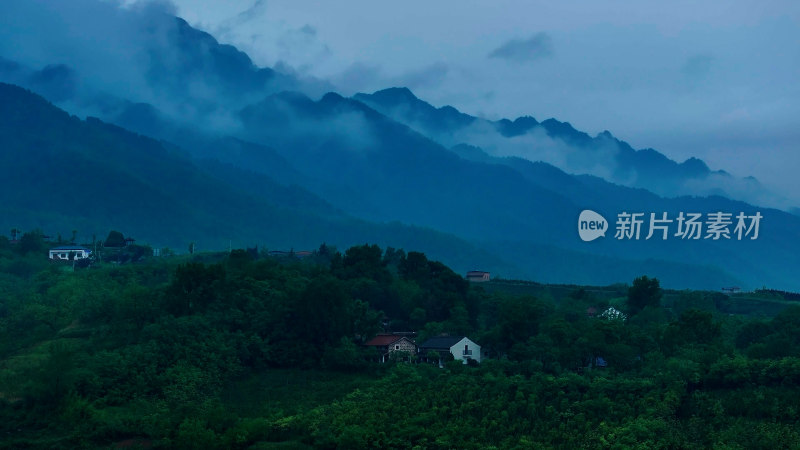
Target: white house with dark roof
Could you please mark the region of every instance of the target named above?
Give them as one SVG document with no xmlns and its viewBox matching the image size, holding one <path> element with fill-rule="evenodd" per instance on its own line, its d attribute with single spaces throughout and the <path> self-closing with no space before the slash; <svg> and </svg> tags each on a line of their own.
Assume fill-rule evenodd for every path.
<svg viewBox="0 0 800 450">
<path fill-rule="evenodd" d="M 65 261 L 86 259 L 91 256 L 91 250 L 81 246 L 61 246 L 50 249 L 49 254 L 49 259 L 54 260 L 61 260 Z"/>
<path fill-rule="evenodd" d="M 481 346 L 464 336 L 437 336 L 429 339 L 419 346 L 418 350 L 421 358 L 427 358 L 430 352 L 435 352 L 439 353 L 439 365 L 441 366 L 444 358 L 447 353 L 451 353 L 456 360 L 461 360 L 465 365 L 469 360 L 473 360 L 479 363 L 481 362 Z"/>
</svg>

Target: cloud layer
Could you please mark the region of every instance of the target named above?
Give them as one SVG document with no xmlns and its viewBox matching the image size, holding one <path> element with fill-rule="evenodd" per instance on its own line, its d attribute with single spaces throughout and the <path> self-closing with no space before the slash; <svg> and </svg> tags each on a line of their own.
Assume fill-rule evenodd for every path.
<svg viewBox="0 0 800 450">
<path fill-rule="evenodd" d="M 143 0 L 73 0 L 7 0 L 0 3 L 0 57 L 23 64 L 20 70 L 0 61 L 0 75 L 8 79 L 23 76 L 57 98 L 101 98 L 103 92 L 122 93 L 132 101 L 151 103 L 172 115 L 192 122 L 197 118 L 220 124 L 233 123 L 227 113 L 212 106 L 219 98 L 236 106 L 284 89 L 299 89 L 317 98 L 334 87 L 344 94 L 405 85 L 436 106 L 449 104 L 471 114 L 495 119 L 525 115 L 566 120 L 592 135 L 606 129 L 638 148 L 652 147 L 678 161 L 694 156 L 704 159 L 712 169 L 725 169 L 738 176 L 752 175 L 785 196 L 800 201 L 800 179 L 794 173 L 798 163 L 796 117 L 800 117 L 800 59 L 800 4 L 795 2 L 734 0 L 723 7 L 680 0 L 667 5 L 622 1 L 551 5 L 547 8 L 511 0 L 465 5 L 450 0 L 393 4 L 355 0 L 346 7 L 335 3 L 238 0 L 176 0 L 172 3 Z M 167 16 L 175 12 L 220 40 L 245 50 L 257 66 L 276 68 L 293 76 L 274 78 L 265 90 L 253 89 L 252 98 L 237 96 L 217 78 L 197 75 L 208 68 L 208 54 L 158 54 L 161 44 L 181 34 Z M 232 51 L 225 56 L 237 61 L 243 56 Z M 172 78 L 159 76 L 172 70 L 181 75 Z"/>
<path fill-rule="evenodd" d="M 554 117 L 594 134 L 606 129 L 638 148 L 651 147 L 680 162 L 694 155 L 707 161 L 712 169 L 725 169 L 739 176 L 753 175 L 786 196 L 800 197 L 800 179 L 794 175 L 798 137 L 795 117 L 800 116 L 800 87 L 795 81 L 800 74 L 800 2 L 736 0 L 724 4 L 680 1 L 664 3 L 626 1 L 553 3 L 546 6 L 512 0 L 465 4 L 451 0 L 432 3 L 415 0 L 397 4 L 353 0 L 348 7 L 300 0 L 293 2 L 267 2 L 260 13 L 225 38 L 245 45 L 258 61 L 272 65 L 278 58 L 315 76 L 332 80 L 343 93 L 368 92 L 402 83 L 409 71 L 422 72 L 436 64 L 448 68 L 429 82 L 419 82 L 414 92 L 438 107 L 449 104 L 465 112 L 494 119 L 531 115 L 539 119 Z M 253 6 L 252 0 L 225 1 L 227 13 L 217 0 L 175 0 L 180 12 L 193 23 L 213 24 Z M 329 55 L 314 61 L 308 48 L 299 45 L 291 54 L 279 53 L 270 36 L 308 24 L 316 28 L 316 39 L 331 50 Z M 724 136 L 737 136 L 735 143 Z"/>
<path fill-rule="evenodd" d="M 539 32 L 527 39 L 513 39 L 506 42 L 489 53 L 487 57 L 502 59 L 517 63 L 528 63 L 539 59 L 551 57 L 553 54 L 553 49 L 552 38 L 547 34 L 543 32 Z"/>
</svg>

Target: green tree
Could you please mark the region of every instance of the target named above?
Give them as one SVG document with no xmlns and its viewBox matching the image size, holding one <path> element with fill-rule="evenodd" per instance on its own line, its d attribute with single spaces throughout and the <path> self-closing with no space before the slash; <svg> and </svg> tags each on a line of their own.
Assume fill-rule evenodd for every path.
<svg viewBox="0 0 800 450">
<path fill-rule="evenodd" d="M 391 278 L 390 272 L 386 269 L 386 264 L 382 259 L 382 250 L 376 245 L 363 245 L 352 247 L 346 251 L 340 266 L 334 269 L 335 273 L 342 279 L 367 278 L 374 280 L 382 284 L 387 284 Z"/>
<path fill-rule="evenodd" d="M 171 283 L 166 292 L 166 307 L 172 314 L 179 315 L 190 314 L 204 309 L 220 296 L 223 291 L 221 284 L 225 282 L 226 274 L 224 267 L 220 264 L 206 266 L 200 263 L 188 263 L 177 267 Z"/>
<path fill-rule="evenodd" d="M 123 234 L 118 231 L 113 230 L 109 232 L 109 233 L 104 243 L 104 247 L 125 247 L 125 239 Z"/>
<path fill-rule="evenodd" d="M 686 342 L 701 343 L 710 343 L 721 336 L 721 325 L 713 321 L 712 314 L 706 311 L 702 311 L 697 309 L 689 309 L 681 314 L 677 322 L 679 332 L 678 333 Z"/>
<path fill-rule="evenodd" d="M 650 306 L 659 307 L 662 293 L 658 279 L 642 276 L 635 279 L 628 291 L 627 304 L 628 310 L 631 314 L 635 314 Z"/>
<path fill-rule="evenodd" d="M 353 324 L 348 316 L 352 300 L 349 296 L 343 283 L 339 280 L 328 275 L 320 275 L 310 282 L 294 304 L 294 319 L 296 323 L 296 331 L 301 331 L 299 336 L 321 351 L 328 343 L 335 342 L 352 331 Z"/>
<path fill-rule="evenodd" d="M 47 250 L 47 245 L 43 237 L 43 233 L 39 230 L 36 230 L 24 233 L 20 239 L 16 249 L 19 253 L 24 255 L 30 253 L 45 253 Z"/>
<path fill-rule="evenodd" d="M 546 316 L 552 312 L 552 308 L 548 305 L 533 297 L 512 297 L 503 299 L 498 308 L 497 326 L 496 333 L 492 333 L 497 342 L 489 342 L 498 352 L 503 353 L 508 351 L 516 344 L 523 344 L 539 332 L 539 326 Z"/>
</svg>

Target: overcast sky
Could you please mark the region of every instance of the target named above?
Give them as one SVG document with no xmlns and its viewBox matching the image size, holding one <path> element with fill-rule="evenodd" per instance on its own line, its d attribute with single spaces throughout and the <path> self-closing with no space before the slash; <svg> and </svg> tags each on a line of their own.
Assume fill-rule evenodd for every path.
<svg viewBox="0 0 800 450">
<path fill-rule="evenodd" d="M 281 64 L 306 75 L 330 80 L 344 94 L 403 85 L 436 106 L 450 104 L 467 113 L 492 118 L 532 115 L 540 120 L 553 116 L 593 135 L 606 129 L 637 148 L 652 147 L 680 161 L 692 155 L 705 159 L 713 169 L 723 168 L 739 175 L 753 175 L 791 197 L 800 191 L 800 82 L 800 2 L 794 1 L 569 1 L 561 2 L 440 0 L 389 2 L 371 0 L 325 1 L 289 0 L 173 0 L 179 15 L 193 25 L 245 50 L 261 66 Z"/>
</svg>

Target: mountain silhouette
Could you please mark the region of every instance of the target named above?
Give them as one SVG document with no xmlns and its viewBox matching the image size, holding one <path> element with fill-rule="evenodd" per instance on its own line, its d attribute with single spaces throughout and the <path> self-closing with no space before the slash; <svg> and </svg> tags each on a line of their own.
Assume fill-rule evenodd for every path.
<svg viewBox="0 0 800 450">
<path fill-rule="evenodd" d="M 800 289 L 795 273 L 800 264 L 800 220 L 798 215 L 732 200 L 725 183 L 742 183 L 755 193 L 762 188 L 755 179 L 737 179 L 694 158 L 676 163 L 654 149 L 637 150 L 606 131 L 593 137 L 560 120 L 526 117 L 493 121 L 471 116 L 448 106 L 436 108 L 402 87 L 348 97 L 332 92 L 317 96 L 327 83 L 256 66 L 246 54 L 173 17 L 161 17 L 144 31 L 160 38 L 143 40 L 149 57 L 141 72 L 153 97 L 111 82 L 95 86 L 83 69 L 56 62 L 35 68 L 0 58 L 0 77 L 25 87 L 74 112 L 101 118 L 78 119 L 30 92 L 8 84 L 0 86 L 0 125 L 7 227 L 92 230 L 101 234 L 114 227 L 157 245 L 183 246 L 190 241 L 207 242 L 207 248 L 226 248 L 230 239 L 277 248 L 310 247 L 324 242 L 340 246 L 369 242 L 423 251 L 459 270 L 478 268 L 506 276 L 547 281 L 604 284 L 626 281 L 643 273 L 661 278 L 665 286 L 716 288 L 723 285 Z M 681 212 L 764 214 L 759 240 L 615 240 L 611 228 L 604 239 L 585 244 L 576 235 L 577 217 L 584 208 L 598 211 L 614 226 L 620 212 L 665 213 L 674 218 Z"/>
</svg>

